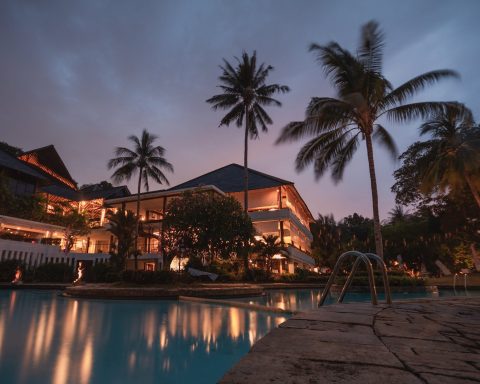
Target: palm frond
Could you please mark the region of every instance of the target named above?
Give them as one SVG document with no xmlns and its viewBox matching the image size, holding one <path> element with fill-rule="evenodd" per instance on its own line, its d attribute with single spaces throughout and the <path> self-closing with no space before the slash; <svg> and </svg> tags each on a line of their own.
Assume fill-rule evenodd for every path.
<svg viewBox="0 0 480 384">
<path fill-rule="evenodd" d="M 357 53 L 359 60 L 363 65 L 365 69 L 369 72 L 381 73 L 382 69 L 384 39 L 384 35 L 376 21 L 370 21 L 362 27 L 361 34 L 361 41 Z"/>
<path fill-rule="evenodd" d="M 444 69 L 445 70 L 437 70 L 428 72 L 415 77 L 396 88 L 386 95 L 381 104 L 381 109 L 385 109 L 405 102 L 407 99 L 412 97 L 427 86 L 434 84 L 444 79 L 451 78 L 460 78 L 460 75 L 456 71 Z"/>
<path fill-rule="evenodd" d="M 398 157 L 398 150 L 394 141 L 394 140 L 387 130 L 380 124 L 376 124 L 374 128 L 374 132 L 372 137 L 380 144 L 386 148 L 394 161 L 396 161 Z"/>
<path fill-rule="evenodd" d="M 331 175 L 335 184 L 342 180 L 345 168 L 348 164 L 352 158 L 358 147 L 359 143 L 358 136 L 361 132 L 358 132 L 344 144 L 332 164 L 331 163 L 332 168 Z"/>
<path fill-rule="evenodd" d="M 392 121 L 397 122 L 408 122 L 414 119 L 427 119 L 435 115 L 443 112 L 446 108 L 457 105 L 459 104 L 455 102 L 419 102 L 417 103 L 406 104 L 396 107 L 392 108 L 388 110 L 381 114 L 386 114 L 387 118 Z"/>
</svg>

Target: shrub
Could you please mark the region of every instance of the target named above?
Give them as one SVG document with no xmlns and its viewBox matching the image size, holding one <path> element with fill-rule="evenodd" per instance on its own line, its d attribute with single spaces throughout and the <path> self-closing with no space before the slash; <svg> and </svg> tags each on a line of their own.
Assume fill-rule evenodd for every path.
<svg viewBox="0 0 480 384">
<path fill-rule="evenodd" d="M 73 269 L 70 265 L 63 263 L 48 263 L 39 266 L 35 269 L 34 274 L 34 281 L 38 282 L 65 283 L 69 283 L 73 281 Z"/>
<path fill-rule="evenodd" d="M 127 283 L 140 284 L 140 285 L 157 284 L 165 284 L 172 283 L 176 281 L 176 273 L 169 271 L 136 271 L 127 270 L 122 273 L 122 280 Z"/>
<path fill-rule="evenodd" d="M 258 282 L 269 282 L 273 281 L 273 277 L 268 275 L 267 271 L 263 269 L 255 268 L 250 268 L 247 273 L 246 278 L 247 281 Z"/>
<path fill-rule="evenodd" d="M 108 274 L 114 271 L 113 270 L 110 264 L 106 263 L 96 263 L 92 268 L 89 275 L 88 281 L 91 282 L 99 283 L 106 282 L 107 278 L 107 274 Z"/>
<path fill-rule="evenodd" d="M 22 261 L 16 260 L 6 260 L 0 262 L 0 282 L 11 282 L 14 278 L 14 277 L 17 267 L 22 267 L 23 265 Z M 24 268 L 21 270 L 24 271 Z"/>
</svg>

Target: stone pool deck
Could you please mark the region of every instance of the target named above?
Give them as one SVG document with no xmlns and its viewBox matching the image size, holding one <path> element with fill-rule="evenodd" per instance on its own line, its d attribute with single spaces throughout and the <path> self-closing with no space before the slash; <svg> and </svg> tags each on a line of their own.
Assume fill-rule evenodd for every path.
<svg viewBox="0 0 480 384">
<path fill-rule="evenodd" d="M 466 298 L 424 299 L 395 302 L 393 306 L 380 305 L 376 307 L 366 303 L 332 305 L 294 316 L 272 331 L 254 345 L 249 353 L 222 378 L 222 384 L 270 383 L 295 384 L 306 383 L 373 383 L 404 384 L 429 383 L 434 384 L 461 383 L 480 383 L 480 298 Z"/>
</svg>

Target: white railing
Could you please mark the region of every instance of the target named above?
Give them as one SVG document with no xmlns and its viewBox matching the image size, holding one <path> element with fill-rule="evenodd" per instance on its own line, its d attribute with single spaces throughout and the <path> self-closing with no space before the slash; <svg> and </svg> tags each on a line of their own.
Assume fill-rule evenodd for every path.
<svg viewBox="0 0 480 384">
<path fill-rule="evenodd" d="M 61 250 L 59 246 L 25 242 L 2 239 L 0 239 L 0 261 L 11 260 L 17 260 L 22 262 L 26 268 L 32 268 L 47 263 L 65 263 L 74 266 L 76 265 L 76 261 L 93 261 L 93 264 L 100 262 L 105 262 L 109 259 L 110 255 L 105 253 L 93 253 L 89 254 L 83 253 L 66 253 Z"/>
</svg>

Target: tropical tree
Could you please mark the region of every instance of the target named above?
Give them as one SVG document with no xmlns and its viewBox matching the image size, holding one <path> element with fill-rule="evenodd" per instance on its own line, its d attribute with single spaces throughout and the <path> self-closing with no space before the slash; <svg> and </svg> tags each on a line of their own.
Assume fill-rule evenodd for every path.
<svg viewBox="0 0 480 384">
<path fill-rule="evenodd" d="M 312 254 L 318 265 L 323 267 L 326 266 L 333 268 L 338 257 L 342 252 L 342 243 L 341 245 L 342 235 L 341 230 L 338 223 L 334 219 L 333 215 L 323 215 L 319 214 L 317 219 L 310 225 L 310 229 L 313 236 L 312 247 Z"/>
<path fill-rule="evenodd" d="M 229 110 L 227 114 L 221 119 L 220 126 L 227 125 L 234 122 L 240 129 L 245 121 L 244 149 L 244 177 L 245 181 L 244 194 L 244 210 L 248 212 L 248 138 L 255 139 L 259 137 L 259 128 L 264 132 L 268 131 L 267 125 L 274 123 L 263 107 L 268 106 L 282 106 L 281 102 L 273 98 L 275 94 L 289 92 L 289 86 L 274 84 L 266 84 L 267 77 L 274 68 L 263 63 L 258 66 L 255 50 L 252 56 L 243 51 L 241 59 L 237 58 L 237 66 L 235 67 L 223 58 L 224 65 L 219 66 L 223 72 L 219 78 L 221 85 L 217 86 L 224 92 L 208 99 L 207 103 L 211 103 L 213 109 Z"/>
<path fill-rule="evenodd" d="M 173 172 L 173 167 L 165 158 L 165 149 L 161 146 L 154 145 L 158 137 L 148 132 L 144 129 L 140 137 L 133 135 L 129 136 L 128 140 L 133 143 L 133 150 L 125 147 L 115 147 L 115 158 L 109 159 L 108 166 L 109 169 L 116 168 L 115 172 L 111 176 L 114 182 L 118 183 L 124 180 L 129 181 L 133 175 L 138 174 L 138 180 L 136 210 L 135 245 L 135 255 L 139 254 L 138 253 L 139 213 L 140 213 L 140 196 L 142 184 L 147 191 L 149 190 L 149 179 L 153 179 L 157 183 L 170 185 L 163 171 Z M 137 256 L 135 256 L 135 271 L 137 269 Z"/>
<path fill-rule="evenodd" d="M 135 234 L 137 222 L 136 217 L 132 211 L 126 211 L 121 209 L 114 212 L 110 210 L 107 214 L 107 218 L 109 222 L 108 229 L 117 239 L 117 243 L 115 249 L 110 252 L 111 256 L 110 260 L 115 269 L 119 271 L 123 269 L 125 265 L 125 261 L 128 255 L 132 254 L 136 255 L 135 240 Z"/>
<path fill-rule="evenodd" d="M 396 88 L 382 75 L 384 36 L 377 23 L 372 21 L 362 27 L 360 44 L 355 55 L 334 42 L 325 45 L 311 44 L 310 51 L 314 52 L 336 91 L 337 97 L 313 97 L 306 110 L 305 120 L 288 123 L 282 131 L 276 143 L 294 141 L 308 137 L 314 137 L 300 149 L 296 159 L 296 171 L 301 171 L 313 162 L 315 175 L 318 179 L 330 168 L 334 182 L 338 182 L 342 179 L 345 168 L 358 148 L 361 140 L 365 140 L 369 169 L 372 199 L 376 253 L 383 257 L 383 249 L 379 214 L 377 185 L 372 141 L 375 139 L 389 150 L 394 159 L 398 155 L 393 139 L 381 122 L 382 116 L 393 122 L 405 122 L 417 118 L 427 118 L 434 113 L 441 112 L 446 106 L 455 103 L 435 102 L 426 102 L 404 103 L 425 87 L 445 78 L 455 78 L 460 76 L 456 72 L 449 70 L 438 70 L 425 73 L 413 78 Z"/>
<path fill-rule="evenodd" d="M 283 243 L 279 241 L 279 237 L 274 235 L 269 235 L 265 236 L 262 236 L 262 239 L 258 241 L 256 245 L 257 257 L 263 260 L 267 274 L 267 277 L 270 277 L 272 269 L 272 264 L 273 256 L 280 254 L 288 257 L 288 252 Z"/>
<path fill-rule="evenodd" d="M 91 229 L 88 224 L 88 221 L 86 216 L 74 210 L 71 210 L 64 215 L 60 217 L 60 222 L 64 229 L 63 234 L 65 245 L 64 252 L 68 254 L 73 247 L 76 241 L 80 236 L 84 236 L 90 233 Z"/>
<path fill-rule="evenodd" d="M 462 190 L 466 183 L 477 204 L 480 208 L 480 197 L 479 193 L 480 181 L 480 127 L 474 125 L 471 112 L 467 109 L 448 108 L 439 113 L 420 126 L 420 136 L 429 135 L 431 139 L 414 146 L 415 150 L 411 155 L 416 158 L 416 166 L 420 183 L 420 191 L 427 195 L 436 189 L 442 191 L 448 189 L 453 192 Z"/>
<path fill-rule="evenodd" d="M 197 191 L 193 193 L 189 192 L 183 193 L 179 199 L 174 199 L 168 204 L 163 222 L 164 229 L 167 234 L 171 231 L 177 235 L 165 237 L 162 245 L 173 251 L 177 250 L 181 247 L 188 249 L 191 258 L 199 258 L 208 263 L 219 261 L 235 261 L 245 248 L 245 244 L 252 242 L 255 232 L 251 219 L 243 210 L 240 203 L 232 197 Z M 172 260 L 166 260 L 169 266 Z M 166 254 L 172 253 L 167 250 Z"/>
</svg>

